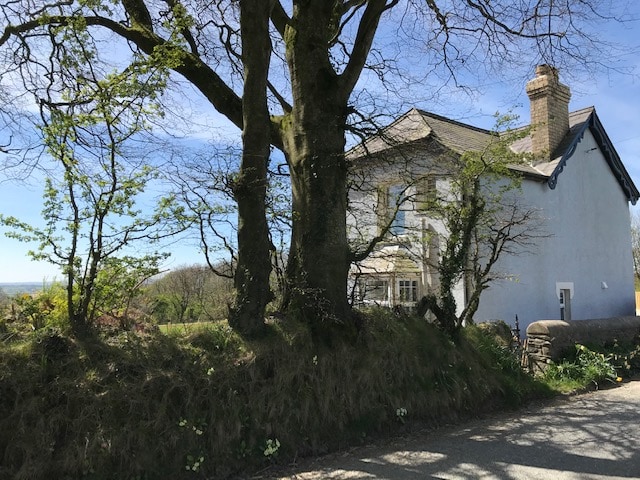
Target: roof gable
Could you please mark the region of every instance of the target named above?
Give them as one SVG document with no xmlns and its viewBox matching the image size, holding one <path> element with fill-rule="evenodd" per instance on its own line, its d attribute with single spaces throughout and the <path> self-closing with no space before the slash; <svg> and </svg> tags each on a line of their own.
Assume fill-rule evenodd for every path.
<svg viewBox="0 0 640 480">
<path fill-rule="evenodd" d="M 433 131 L 416 109 L 414 108 L 397 119 L 388 126 L 383 128 L 376 134 L 367 138 L 359 144 L 348 151 L 346 155 L 348 159 L 355 159 L 369 155 L 377 154 L 388 150 L 413 143 L 420 140 L 427 139 Z"/>
<path fill-rule="evenodd" d="M 640 197 L 640 193 L 627 171 L 597 115 L 593 106 L 571 114 L 577 121 L 570 125 L 569 133 L 558 147 L 555 160 L 552 162 L 555 166 L 549 176 L 548 184 L 551 189 L 555 189 L 558 181 L 558 177 L 562 172 L 568 161 L 574 154 L 586 131 L 590 131 L 613 174 L 629 201 L 635 205 Z"/>
<path fill-rule="evenodd" d="M 369 138 L 347 152 L 347 158 L 352 160 L 406 146 L 423 140 L 432 139 L 454 153 L 461 154 L 467 151 L 480 151 L 496 138 L 493 132 L 459 122 L 428 112 L 413 108 L 387 127 L 381 129 L 380 133 Z M 550 189 L 556 189 L 559 175 L 563 172 L 567 162 L 574 154 L 587 129 L 592 133 L 607 163 L 627 198 L 634 206 L 640 197 L 640 193 L 628 173 L 595 112 L 594 106 L 569 113 L 569 131 L 552 156 L 551 160 L 540 161 L 527 165 L 514 165 L 513 169 L 533 178 L 546 181 Z M 511 144 L 512 150 L 517 153 L 532 152 L 531 136 L 527 135 Z"/>
</svg>

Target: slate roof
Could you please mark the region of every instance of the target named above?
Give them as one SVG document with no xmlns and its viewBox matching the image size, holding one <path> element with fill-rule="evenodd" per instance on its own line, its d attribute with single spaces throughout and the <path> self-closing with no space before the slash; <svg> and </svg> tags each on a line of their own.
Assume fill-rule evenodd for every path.
<svg viewBox="0 0 640 480">
<path fill-rule="evenodd" d="M 476 151 L 484 149 L 491 141 L 495 141 L 495 133 L 438 115 L 414 108 L 383 129 L 378 135 L 372 136 L 347 152 L 347 158 L 353 161 L 369 155 L 379 154 L 392 149 L 431 139 L 453 152 L 461 154 L 467 151 Z M 640 197 L 640 193 L 629 175 L 601 123 L 593 106 L 569 113 L 570 130 L 553 154 L 551 160 L 513 166 L 512 168 L 530 177 L 545 181 L 552 190 L 558 184 L 558 177 L 573 154 L 587 129 L 591 131 L 601 151 L 629 201 L 635 204 Z M 531 136 L 526 136 L 514 142 L 511 147 L 517 153 L 531 152 Z"/>
<path fill-rule="evenodd" d="M 414 108 L 383 129 L 379 134 L 368 138 L 363 142 L 347 152 L 348 158 L 355 159 L 363 156 L 375 154 L 432 137 L 441 144 L 456 153 L 461 154 L 466 151 L 483 149 L 489 142 L 494 137 L 490 131 L 445 118 L 441 116 Z"/>
</svg>

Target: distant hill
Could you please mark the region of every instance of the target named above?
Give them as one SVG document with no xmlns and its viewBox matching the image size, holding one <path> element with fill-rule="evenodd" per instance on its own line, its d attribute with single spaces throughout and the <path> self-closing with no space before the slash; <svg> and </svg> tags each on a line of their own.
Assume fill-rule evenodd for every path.
<svg viewBox="0 0 640 480">
<path fill-rule="evenodd" d="M 35 293 L 42 290 L 46 283 L 40 282 L 18 282 L 14 283 L 0 283 L 0 290 L 6 294 L 11 296 L 20 293 L 26 293 L 30 294 Z"/>
</svg>

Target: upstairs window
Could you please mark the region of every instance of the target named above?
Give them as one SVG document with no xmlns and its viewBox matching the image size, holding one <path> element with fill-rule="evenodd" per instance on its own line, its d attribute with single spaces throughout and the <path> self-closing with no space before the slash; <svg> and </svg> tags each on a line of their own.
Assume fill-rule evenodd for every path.
<svg viewBox="0 0 640 480">
<path fill-rule="evenodd" d="M 392 216 L 394 215 L 389 231 L 393 235 L 401 235 L 406 233 L 407 224 L 406 226 L 405 202 L 406 188 L 400 184 L 389 186 L 388 193 L 388 210 Z"/>
<path fill-rule="evenodd" d="M 426 175 L 418 180 L 416 183 L 416 199 L 415 197 L 416 210 L 420 212 L 425 212 L 432 209 L 437 199 L 437 190 L 436 175 Z"/>
<path fill-rule="evenodd" d="M 382 185 L 377 188 L 377 201 L 376 210 L 378 229 L 378 233 L 381 233 L 383 229 L 389 226 L 389 233 L 393 235 L 401 235 L 406 233 L 407 227 L 407 220 L 406 211 L 408 208 L 406 186 L 399 184 L 393 184 L 389 185 Z"/>
</svg>

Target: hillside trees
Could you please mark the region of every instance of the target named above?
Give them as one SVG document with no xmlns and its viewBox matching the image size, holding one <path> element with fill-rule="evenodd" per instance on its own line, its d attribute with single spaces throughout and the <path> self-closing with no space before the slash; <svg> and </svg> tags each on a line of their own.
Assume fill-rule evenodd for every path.
<svg viewBox="0 0 640 480">
<path fill-rule="evenodd" d="M 366 0 L 253 0 L 200 2 L 196 0 L 48 1 L 0 3 L 4 26 L 0 40 L 8 70 L 4 78 L 17 72 L 25 85 L 37 80 L 33 72 L 46 69 L 57 60 L 47 52 L 69 42 L 71 31 L 82 31 L 97 49 L 89 64 L 104 67 L 111 61 L 127 62 L 139 55 L 164 59 L 165 66 L 184 78 L 216 110 L 242 131 L 243 155 L 233 190 L 238 206 L 238 254 L 235 278 L 236 299 L 229 320 L 241 332 L 252 334 L 262 330 L 265 306 L 272 296 L 268 284 L 272 251 L 264 203 L 268 181 L 269 145 L 279 148 L 286 157 L 291 181 L 292 229 L 286 274 L 287 286 L 283 307 L 291 313 L 298 313 L 320 329 L 336 323 L 349 324 L 349 308 L 345 294 L 347 274 L 352 257 L 346 236 L 347 170 L 344 153 L 347 131 L 373 123 L 360 99 L 378 95 L 357 82 L 371 83 L 392 93 L 404 67 L 400 53 L 411 48 L 422 53 L 415 75 L 421 88 L 437 92 L 442 85 L 463 79 L 465 72 L 492 71 L 509 63 L 511 68 L 543 61 L 561 66 L 572 58 L 585 66 L 588 62 L 583 51 L 598 52 L 595 41 L 591 50 L 580 49 L 592 41 L 585 21 L 602 18 L 609 12 L 597 0 L 549 2 L 527 0 L 514 5 L 512 1 Z M 375 43 L 377 34 L 389 36 L 391 30 L 404 38 L 393 52 Z M 118 44 L 118 58 L 108 58 Z M 172 85 L 183 88 L 174 75 Z M 523 61 L 522 51 L 531 52 Z"/>
<path fill-rule="evenodd" d="M 232 297 L 233 281 L 227 276 L 222 276 L 213 272 L 208 265 L 180 266 L 152 282 L 145 290 L 145 297 L 150 306 L 150 312 L 159 323 L 206 321 L 225 319 L 227 312 L 227 306 Z M 223 273 L 229 270 L 228 266 L 216 265 L 215 268 L 218 273 Z"/>
</svg>

